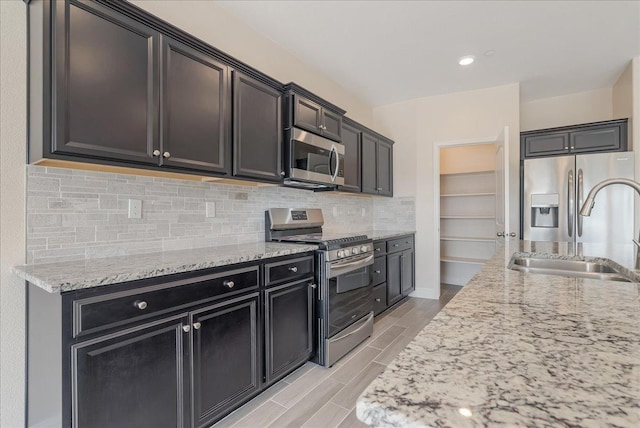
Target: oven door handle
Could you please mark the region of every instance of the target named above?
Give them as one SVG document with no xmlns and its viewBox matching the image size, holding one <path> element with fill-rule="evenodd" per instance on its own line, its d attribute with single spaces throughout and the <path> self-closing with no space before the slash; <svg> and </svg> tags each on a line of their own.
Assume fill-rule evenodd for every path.
<svg viewBox="0 0 640 428">
<path fill-rule="evenodd" d="M 369 265 L 373 264 L 374 255 L 372 254 L 357 260 L 335 264 L 328 264 L 328 277 L 332 278 L 348 272 L 356 270 Z"/>
</svg>

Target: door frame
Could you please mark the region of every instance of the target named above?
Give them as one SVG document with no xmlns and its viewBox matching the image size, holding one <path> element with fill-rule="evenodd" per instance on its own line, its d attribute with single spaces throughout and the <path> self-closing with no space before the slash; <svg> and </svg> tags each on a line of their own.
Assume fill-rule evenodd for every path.
<svg viewBox="0 0 640 428">
<path fill-rule="evenodd" d="M 438 285 L 438 293 L 440 293 L 440 215 L 440 149 L 446 148 L 487 144 L 495 144 L 502 134 L 508 140 L 509 127 L 505 126 L 494 136 L 481 138 L 444 141 L 435 141 L 433 147 L 433 172 L 434 176 L 433 183 L 433 198 L 434 220 L 433 225 L 434 247 L 434 263 L 433 278 L 434 284 Z M 505 207 L 508 207 L 509 200 L 508 187 L 509 176 L 505 174 Z M 507 143 L 505 143 L 504 156 L 505 165 L 508 165 L 509 159 L 509 148 Z"/>
</svg>

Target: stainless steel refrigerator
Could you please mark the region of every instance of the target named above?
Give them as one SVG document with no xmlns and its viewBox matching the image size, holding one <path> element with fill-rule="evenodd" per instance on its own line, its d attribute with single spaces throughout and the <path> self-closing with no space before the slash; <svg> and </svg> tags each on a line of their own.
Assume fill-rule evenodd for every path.
<svg viewBox="0 0 640 428">
<path fill-rule="evenodd" d="M 523 207 L 522 205 L 524 240 L 545 241 L 592 242 L 610 243 L 619 242 L 627 243 L 634 237 L 634 190 L 626 186 L 616 185 L 608 186 L 598 193 L 591 217 L 583 217 L 578 215 L 582 203 L 590 189 L 597 183 L 608 178 L 625 178 L 634 179 L 634 165 L 633 152 L 608 153 L 577 155 L 524 160 Z"/>
</svg>

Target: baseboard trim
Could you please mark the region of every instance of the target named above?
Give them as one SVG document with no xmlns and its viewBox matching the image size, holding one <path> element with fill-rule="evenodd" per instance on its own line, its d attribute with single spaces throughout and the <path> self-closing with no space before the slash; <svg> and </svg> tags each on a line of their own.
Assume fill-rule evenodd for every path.
<svg viewBox="0 0 640 428">
<path fill-rule="evenodd" d="M 410 295 L 411 297 L 424 298 L 429 299 L 438 300 L 440 296 L 440 290 L 438 289 L 416 288 Z"/>
</svg>

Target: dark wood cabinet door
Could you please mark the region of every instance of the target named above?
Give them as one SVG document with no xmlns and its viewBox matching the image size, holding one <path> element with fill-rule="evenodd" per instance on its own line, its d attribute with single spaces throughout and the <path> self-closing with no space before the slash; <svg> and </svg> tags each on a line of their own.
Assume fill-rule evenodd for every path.
<svg viewBox="0 0 640 428">
<path fill-rule="evenodd" d="M 525 157 L 549 156 L 569 153 L 569 133 L 552 133 L 554 134 L 533 135 L 523 137 L 524 153 Z"/>
<path fill-rule="evenodd" d="M 158 68 L 159 34 L 141 23 L 128 18 L 94 2 L 54 1 L 52 5 L 54 13 L 55 27 L 53 46 L 53 74 L 52 78 L 54 101 L 52 121 L 54 125 L 51 153 L 76 155 L 151 164 L 156 164 L 159 160 L 153 156 L 153 150 L 158 148 Z"/>
<path fill-rule="evenodd" d="M 621 131 L 620 126 L 600 126 L 573 132 L 570 133 L 570 149 L 572 153 L 596 152 L 601 151 L 615 151 L 621 149 Z"/>
<path fill-rule="evenodd" d="M 401 261 L 402 253 L 398 252 L 387 255 L 387 304 L 390 306 L 402 299 L 402 259 Z"/>
<path fill-rule="evenodd" d="M 163 85 L 162 100 L 163 132 L 161 155 L 162 164 L 174 167 L 212 172 L 227 175 L 230 171 L 230 114 L 229 110 L 230 96 L 229 73 L 228 67 L 215 59 L 168 37 L 163 37 Z"/>
<path fill-rule="evenodd" d="M 345 146 L 344 165 L 344 178 L 345 182 L 341 189 L 346 191 L 361 192 L 361 133 L 359 129 L 343 122 L 342 129 L 342 138 L 341 143 Z"/>
<path fill-rule="evenodd" d="M 192 395 L 195 427 L 205 427 L 210 425 L 248 397 L 257 392 L 260 387 L 260 367 L 259 363 L 260 345 L 258 330 L 258 293 L 253 293 L 248 295 L 194 311 L 190 313 L 190 323 L 192 327 Z"/>
<path fill-rule="evenodd" d="M 377 171 L 378 167 L 377 156 L 378 139 L 369 134 L 362 132 L 361 151 L 362 160 L 361 165 L 361 188 L 363 193 L 378 194 L 377 185 Z"/>
<path fill-rule="evenodd" d="M 401 258 L 402 296 L 406 296 L 410 293 L 415 290 L 414 271 L 414 252 L 411 250 L 402 252 Z"/>
<path fill-rule="evenodd" d="M 322 110 L 322 124 L 323 126 L 322 135 L 327 138 L 337 141 L 341 141 L 342 125 L 342 116 L 324 108 Z"/>
<path fill-rule="evenodd" d="M 234 176 L 251 178 L 274 182 L 280 182 L 284 179 L 280 174 L 282 170 L 282 144 L 282 93 L 258 81 L 233 71 L 233 145 L 234 153 L 233 172 Z"/>
<path fill-rule="evenodd" d="M 320 127 L 322 123 L 322 107 L 318 104 L 307 99 L 293 94 L 294 126 L 319 134 L 323 133 Z"/>
<path fill-rule="evenodd" d="M 313 353 L 313 313 L 314 291 L 312 287 L 312 280 L 304 280 L 298 282 L 268 289 L 265 292 L 265 339 L 266 385 L 271 384 L 286 375 L 309 359 Z"/>
<path fill-rule="evenodd" d="M 393 196 L 393 167 L 392 148 L 392 144 L 388 143 L 384 140 L 380 140 L 377 149 L 378 154 L 377 157 L 377 184 L 378 194 L 386 196 Z"/>
<path fill-rule="evenodd" d="M 387 296 L 386 283 L 382 283 L 374 287 L 372 295 L 373 297 L 373 303 L 374 315 L 377 316 L 382 312 L 387 309 Z"/>
<path fill-rule="evenodd" d="M 144 427 L 164 427 L 169 428 L 189 426 L 188 385 L 187 349 L 188 337 L 183 328 L 187 323 L 187 316 L 179 316 L 144 325 L 76 344 L 71 347 L 72 359 L 72 426 L 79 428 Z"/>
</svg>

